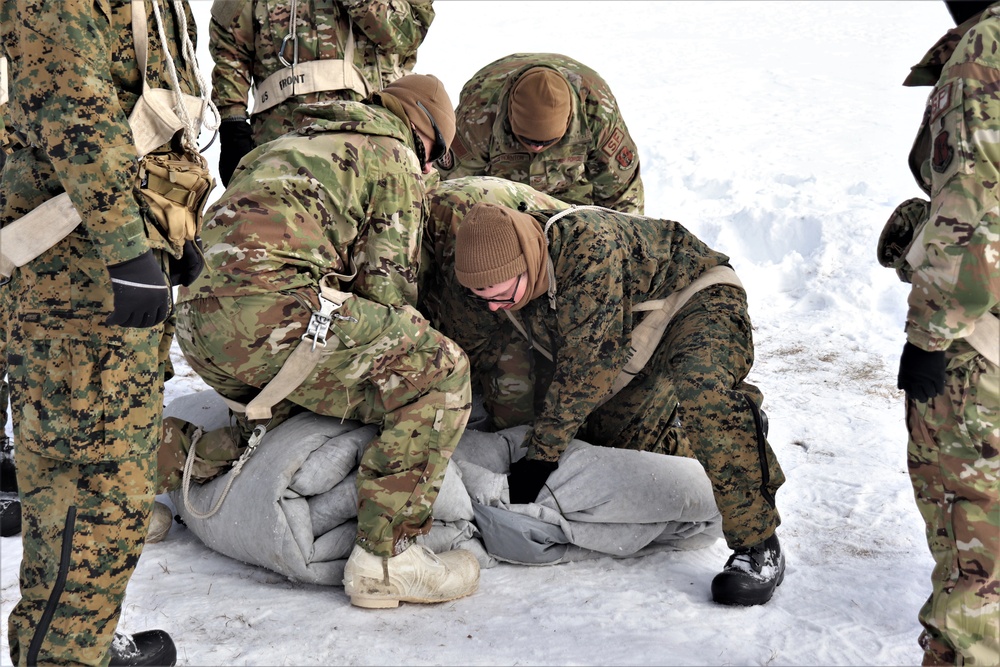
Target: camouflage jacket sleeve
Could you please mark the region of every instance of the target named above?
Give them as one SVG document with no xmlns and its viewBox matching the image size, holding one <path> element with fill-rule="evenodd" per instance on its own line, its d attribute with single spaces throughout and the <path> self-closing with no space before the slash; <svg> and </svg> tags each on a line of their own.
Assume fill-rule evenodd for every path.
<svg viewBox="0 0 1000 667">
<path fill-rule="evenodd" d="M 609 392 L 614 380 L 625 364 L 630 346 L 630 321 L 626 332 L 626 304 L 622 277 L 629 251 L 609 226 L 583 235 L 570 232 L 564 241 L 555 266 L 558 283 L 556 326 L 552 341 L 555 369 L 541 409 L 528 436 L 528 454 L 531 458 L 556 461 L 600 400 Z M 536 313 L 550 308 L 547 299 L 542 296 L 530 305 Z"/>
<path fill-rule="evenodd" d="M 222 118 L 247 117 L 254 62 L 254 24 L 252 0 L 229 0 L 223 3 L 217 0 L 213 7 L 212 17 L 209 24 L 209 51 L 214 62 L 212 77 L 212 96 Z"/>
<path fill-rule="evenodd" d="M 593 188 L 593 204 L 624 212 L 642 214 L 644 210 L 644 190 L 640 175 L 638 150 L 623 120 L 616 101 L 608 90 L 592 90 L 585 102 L 590 121 L 590 127 L 594 137 L 593 149 L 588 157 L 587 174 Z"/>
<path fill-rule="evenodd" d="M 418 294 L 417 288 L 423 201 L 423 188 L 419 178 L 396 172 L 377 180 L 366 219 L 360 228 L 353 249 L 353 260 L 358 270 L 351 292 L 385 305 L 397 306 L 408 305 L 416 307 Z"/>
<path fill-rule="evenodd" d="M 931 176 L 931 215 L 909 258 L 916 261 L 908 303 L 907 340 L 926 350 L 946 349 L 952 340 L 970 334 L 975 320 L 988 311 L 997 312 L 1000 299 L 1000 170 L 1000 97 L 997 92 L 1000 81 L 1000 7 L 994 6 L 983 20 L 967 34 L 948 63 L 928 101 L 931 133 L 931 157 L 923 172 Z"/>
<path fill-rule="evenodd" d="M 424 39 L 435 15 L 431 0 L 390 1 L 384 0 L 343 0 L 343 5 L 347 10 L 355 26 L 374 44 L 384 51 L 404 57 L 414 54 Z"/>
<path fill-rule="evenodd" d="M 47 155 L 59 179 L 80 215 L 99 253 L 108 265 L 131 260 L 148 250 L 143 223 L 133 189 L 137 174 L 137 157 L 126 112 L 121 103 L 112 75 L 112 60 L 118 56 L 116 30 L 122 26 L 112 26 L 112 17 L 103 11 L 108 5 L 87 0 L 5 1 L 5 13 L 17 13 L 12 23 L 18 52 L 12 49 L 11 106 L 18 105 L 19 128 Z"/>
</svg>

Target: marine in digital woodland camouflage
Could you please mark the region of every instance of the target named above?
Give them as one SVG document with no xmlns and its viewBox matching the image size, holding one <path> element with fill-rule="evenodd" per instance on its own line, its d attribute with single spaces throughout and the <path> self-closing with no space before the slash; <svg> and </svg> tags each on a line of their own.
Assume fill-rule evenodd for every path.
<svg viewBox="0 0 1000 667">
<path fill-rule="evenodd" d="M 450 153 L 436 163 L 444 180 L 471 175 L 490 175 L 523 183 L 570 204 L 594 204 L 625 212 L 642 213 L 644 209 L 644 192 L 640 174 L 639 153 L 608 85 L 598 73 L 578 61 L 560 54 L 528 53 L 507 56 L 485 66 L 464 85 L 456 108 L 457 134 Z M 539 153 L 529 153 L 513 134 L 508 115 L 508 99 L 512 88 L 524 72 L 538 66 L 553 68 L 565 78 L 573 91 L 571 117 L 565 133 L 559 142 Z"/>
<path fill-rule="evenodd" d="M 344 59 L 349 36 L 353 35 L 355 48 L 353 62 L 373 90 L 377 90 L 411 72 L 416 64 L 417 52 L 435 16 L 431 0 L 297 0 L 215 0 L 209 27 L 209 49 L 215 64 L 212 77 L 213 97 L 222 118 L 251 118 L 254 140 L 259 145 L 275 138 L 294 128 L 293 110 L 301 104 L 330 100 L 361 101 L 365 95 L 349 90 L 332 90 L 296 95 L 264 111 L 248 114 L 253 87 L 285 67 L 280 58 L 289 63 L 296 59 L 302 63 L 324 59 Z M 291 38 L 292 10 L 299 28 L 296 42 Z M 298 48 L 298 53 L 293 53 L 293 42 Z"/>
<path fill-rule="evenodd" d="M 165 325 L 141 329 L 105 325 L 114 301 L 107 267 L 135 258 L 149 250 L 135 187 L 139 170 L 128 117 L 142 90 L 131 25 L 132 4 L 67 0 L 46 4 L 10 0 L 0 7 L 0 39 L 10 59 L 9 122 L 30 144 L 8 155 L 0 184 L 0 224 L 5 226 L 66 189 L 83 222 L 71 235 L 15 272 L 10 283 L 0 288 L 9 307 L 8 358 L 19 483 L 23 505 L 23 556 L 19 580 L 21 597 L 10 616 L 7 631 L 13 664 L 106 664 L 127 583 L 141 553 L 153 500 L 155 445 L 158 441 L 169 340 Z M 170 87 L 164 48 L 173 55 L 182 92 L 197 94 L 195 77 L 182 63 L 179 44 L 161 44 L 157 30 L 150 30 L 148 78 L 152 87 Z M 161 11 L 166 35 L 181 35 L 172 10 Z M 190 38 L 196 40 L 195 23 L 186 2 L 182 4 Z M 147 4 L 149 26 L 156 25 L 151 6 Z"/>
<path fill-rule="evenodd" d="M 469 297 L 468 292 L 456 279 L 454 269 L 455 233 L 471 207 L 478 202 L 488 202 L 523 210 L 564 210 L 568 205 L 525 184 L 488 176 L 469 176 L 441 181 L 427 191 L 427 209 L 422 246 L 420 297 L 418 307 L 437 329 L 460 345 L 472 359 L 485 359 L 483 352 L 494 344 L 493 333 L 505 318 L 482 307 L 481 303 Z M 535 377 L 530 351 L 516 345 L 500 353 L 495 363 L 472 368 L 473 386 L 482 391 L 495 428 L 500 429 L 531 422 L 534 418 L 533 389 L 527 382 Z"/>
<path fill-rule="evenodd" d="M 380 433 L 366 448 L 359 471 L 358 545 L 379 556 L 393 556 L 405 550 L 415 536 L 430 530 L 432 505 L 441 485 L 448 460 L 464 429 L 471 407 L 468 361 L 461 348 L 432 328 L 416 309 L 424 189 L 408 123 L 378 105 L 353 102 L 325 102 L 300 108 L 298 130 L 258 148 L 236 173 L 223 198 L 207 210 L 203 233 L 207 269 L 189 288 L 180 290 L 177 320 L 179 343 L 193 369 L 226 398 L 247 403 L 272 379 L 301 340 L 314 310 L 319 309 L 318 286 L 323 276 L 333 276 L 334 287 L 352 292 L 334 316 L 324 356 L 313 373 L 278 406 L 268 429 L 299 409 L 381 425 Z M 241 434 L 228 431 L 206 435 L 196 452 L 207 468 L 205 477 L 216 475 L 241 452 L 252 424 L 243 419 Z M 162 452 L 160 490 L 178 486 L 177 470 L 191 444 L 192 429 L 183 423 L 168 421 Z M 207 458 L 219 457 L 214 469 Z"/>
<path fill-rule="evenodd" d="M 527 437 L 528 457 L 555 462 L 574 437 L 602 446 L 621 447 L 694 458 L 702 463 L 708 473 L 723 520 L 723 532 L 730 548 L 759 544 L 772 535 L 781 521 L 773 499 L 785 476 L 758 426 L 762 392 L 745 381 L 755 355 L 744 290 L 728 285 L 714 285 L 697 292 L 672 319 L 652 358 L 630 384 L 603 405 L 602 401 L 629 358 L 632 333 L 642 316 L 633 308 L 646 301 L 665 298 L 689 285 L 708 269 L 728 263 L 728 257 L 711 249 L 678 222 L 628 215 L 606 210 L 580 209 L 557 219 L 548 230 L 548 253 L 553 262 L 557 292 L 554 310 L 545 294 L 530 301 L 516 312 L 532 341 L 549 351 L 556 362 L 550 380 L 541 387 L 540 407 Z M 531 343 L 505 318 L 491 334 L 492 345 L 469 357 L 476 368 L 496 365 L 500 352 L 520 348 L 522 357 L 529 357 Z M 527 211 L 543 228 L 554 211 Z M 521 380 L 530 391 L 538 385 L 531 377 Z"/>
<path fill-rule="evenodd" d="M 1000 665 L 1000 416 L 1000 370 L 964 340 L 984 313 L 1000 314 L 1000 201 L 997 196 L 1000 172 L 1000 3 L 993 3 L 984 13 L 947 32 L 912 71 L 904 85 L 933 87 L 909 162 L 918 183 L 930 198 L 929 219 L 918 238 L 906 324 L 907 341 L 926 351 L 945 350 L 947 363 L 944 393 L 924 402 L 907 398 L 908 459 L 917 505 L 925 521 L 928 543 L 936 564 L 932 576 L 932 593 L 918 615 L 924 629 L 919 641 L 925 652 L 924 664 Z"/>
</svg>

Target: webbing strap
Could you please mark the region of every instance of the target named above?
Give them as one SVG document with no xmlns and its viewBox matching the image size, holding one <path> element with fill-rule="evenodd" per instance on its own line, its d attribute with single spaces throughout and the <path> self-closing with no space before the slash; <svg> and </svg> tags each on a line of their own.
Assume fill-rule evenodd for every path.
<svg viewBox="0 0 1000 667">
<path fill-rule="evenodd" d="M 310 375 L 326 353 L 328 330 L 333 319 L 357 320 L 336 315 L 336 311 L 353 295 L 330 287 L 323 282 L 320 289 L 320 309 L 313 312 L 306 330 L 299 342 L 276 374 L 249 403 L 244 404 L 222 397 L 230 409 L 239 413 L 245 413 L 248 419 L 252 421 L 270 419 L 272 407 L 285 398 L 301 384 Z"/>
<path fill-rule="evenodd" d="M 267 77 L 261 84 L 254 89 L 254 104 L 253 113 L 258 113 L 269 109 L 294 96 L 324 91 L 351 90 L 365 97 L 370 94 L 371 88 L 353 62 L 346 59 L 325 59 L 303 62 L 281 69 Z M 353 36 L 348 44 L 353 45 Z"/>
<path fill-rule="evenodd" d="M 80 224 L 81 218 L 71 201 L 66 192 L 46 201 L 25 215 L 0 229 L 0 273 L 5 277 L 10 277 L 15 269 L 26 264 L 58 243 Z"/>
</svg>

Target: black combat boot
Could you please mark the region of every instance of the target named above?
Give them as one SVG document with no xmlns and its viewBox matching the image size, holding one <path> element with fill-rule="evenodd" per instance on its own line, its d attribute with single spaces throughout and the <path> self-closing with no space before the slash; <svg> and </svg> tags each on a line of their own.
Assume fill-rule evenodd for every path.
<svg viewBox="0 0 1000 667">
<path fill-rule="evenodd" d="M 749 606 L 763 604 L 769 601 L 778 585 L 782 583 L 785 570 L 785 560 L 776 535 L 773 535 L 762 543 L 748 547 L 737 548 L 727 562 L 722 572 L 715 577 L 712 583 L 713 600 L 719 604 Z"/>
<path fill-rule="evenodd" d="M 0 463 L 0 536 L 5 537 L 16 535 L 21 532 L 21 506 L 18 491 L 14 461 L 9 458 L 1 458 Z"/>
<path fill-rule="evenodd" d="M 110 667 L 161 666 L 173 667 L 176 663 L 176 648 L 170 636 L 164 630 L 149 630 L 130 635 L 116 632 L 110 650 Z"/>
</svg>

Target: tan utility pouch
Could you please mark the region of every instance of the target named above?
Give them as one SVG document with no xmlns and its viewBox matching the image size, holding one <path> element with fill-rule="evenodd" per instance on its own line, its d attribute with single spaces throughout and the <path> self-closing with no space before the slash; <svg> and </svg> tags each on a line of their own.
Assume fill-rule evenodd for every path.
<svg viewBox="0 0 1000 667">
<path fill-rule="evenodd" d="M 142 196 L 147 233 L 151 247 L 163 249 L 180 258 L 185 241 L 194 240 L 200 233 L 203 210 L 208 196 L 215 184 L 205 159 L 199 155 L 192 156 L 179 156 L 175 154 L 149 154 L 140 161 L 138 190 Z"/>
</svg>

